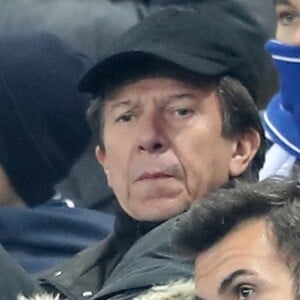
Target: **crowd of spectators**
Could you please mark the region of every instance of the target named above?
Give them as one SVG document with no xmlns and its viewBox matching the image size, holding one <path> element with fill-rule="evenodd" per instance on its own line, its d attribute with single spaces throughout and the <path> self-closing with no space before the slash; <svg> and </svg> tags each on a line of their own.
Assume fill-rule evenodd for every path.
<svg viewBox="0 0 300 300">
<path fill-rule="evenodd" d="M 186 299 L 249 299 L 255 294 L 257 298 L 265 300 L 270 292 L 277 299 L 296 299 L 298 294 L 298 255 L 297 220 L 299 196 L 298 175 L 299 137 L 298 73 L 300 58 L 300 0 L 127 0 L 123 1 L 113 0 L 0 0 L 0 293 L 4 299 L 113 299 L 117 300 Z M 270 267 L 255 269 L 250 261 L 262 265 L 268 260 Z M 254 274 L 260 278 L 234 284 Z M 274 292 L 266 288 L 266 281 L 273 285 Z M 226 256 L 232 249 L 236 249 L 233 256 Z"/>
</svg>

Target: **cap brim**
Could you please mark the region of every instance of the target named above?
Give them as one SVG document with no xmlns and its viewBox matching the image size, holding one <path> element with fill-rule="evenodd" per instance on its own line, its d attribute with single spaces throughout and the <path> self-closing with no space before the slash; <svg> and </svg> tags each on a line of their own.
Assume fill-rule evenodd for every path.
<svg viewBox="0 0 300 300">
<path fill-rule="evenodd" d="M 282 97 L 279 92 L 270 102 L 263 116 L 263 120 L 264 126 L 267 132 L 270 136 L 273 141 L 278 144 L 284 149 L 293 155 L 299 157 L 300 153 L 300 133 L 297 121 L 293 118 L 291 114 L 282 107 Z"/>
<path fill-rule="evenodd" d="M 156 60 L 163 60 L 188 71 L 194 72 L 200 75 L 212 76 L 224 74 L 228 70 L 228 66 L 219 63 L 219 62 L 204 58 L 166 50 L 152 49 L 142 50 L 139 49 L 135 50 L 131 50 L 114 53 L 102 58 L 96 65 L 89 70 L 81 80 L 78 87 L 81 92 L 86 92 L 94 94 L 98 93 L 102 88 L 105 82 L 109 79 L 109 75 L 113 72 L 117 72 L 120 67 L 124 67 L 129 59 L 140 58 L 144 58 Z"/>
</svg>

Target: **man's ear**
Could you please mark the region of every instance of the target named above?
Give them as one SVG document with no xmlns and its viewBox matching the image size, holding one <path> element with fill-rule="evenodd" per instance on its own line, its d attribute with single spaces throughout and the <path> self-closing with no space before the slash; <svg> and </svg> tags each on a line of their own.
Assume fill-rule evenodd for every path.
<svg viewBox="0 0 300 300">
<path fill-rule="evenodd" d="M 256 154 L 261 144 L 261 139 L 259 134 L 257 130 L 251 129 L 249 131 L 239 134 L 233 138 L 233 149 L 232 158 L 230 164 L 230 177 L 236 177 L 240 175 L 245 172 L 248 167 Z"/>
<path fill-rule="evenodd" d="M 107 178 L 108 184 L 109 182 L 109 170 L 107 165 L 106 164 L 106 156 L 105 151 L 100 148 L 98 144 L 95 149 L 95 155 L 98 162 L 103 168 Z"/>
<path fill-rule="evenodd" d="M 106 158 L 105 151 L 102 150 L 99 146 L 98 144 L 95 149 L 95 155 L 98 162 L 104 169 L 105 167 L 105 160 Z"/>
</svg>

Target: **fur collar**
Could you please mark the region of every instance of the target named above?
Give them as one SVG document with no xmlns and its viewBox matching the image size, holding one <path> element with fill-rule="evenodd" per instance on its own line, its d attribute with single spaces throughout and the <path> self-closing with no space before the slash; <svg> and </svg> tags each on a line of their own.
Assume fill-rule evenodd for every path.
<svg viewBox="0 0 300 300">
<path fill-rule="evenodd" d="M 134 298 L 133 300 L 196 300 L 197 298 L 195 295 L 194 285 L 194 281 L 192 280 L 181 280 L 177 281 L 171 282 L 167 285 L 155 286 L 150 289 L 145 293 Z"/>
<path fill-rule="evenodd" d="M 197 298 L 195 295 L 194 284 L 194 280 L 178 280 L 180 281 L 175 281 L 165 285 L 155 286 L 153 287 L 143 294 L 136 297 L 132 300 L 196 300 Z M 54 296 L 50 294 L 42 294 L 27 298 L 21 295 L 18 298 L 18 300 L 59 300 L 59 295 Z"/>
</svg>

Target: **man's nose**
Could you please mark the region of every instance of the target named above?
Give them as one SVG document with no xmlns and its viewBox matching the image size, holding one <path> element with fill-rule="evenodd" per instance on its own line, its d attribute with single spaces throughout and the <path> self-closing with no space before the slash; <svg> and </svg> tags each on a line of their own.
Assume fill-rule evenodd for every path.
<svg viewBox="0 0 300 300">
<path fill-rule="evenodd" d="M 162 124 L 160 120 L 158 120 L 155 118 L 147 118 L 149 119 L 145 120 L 143 125 L 141 126 L 138 141 L 138 147 L 139 151 L 143 151 L 151 153 L 162 153 L 166 151 L 168 143 L 168 138 L 166 137 L 164 129 Z"/>
</svg>

